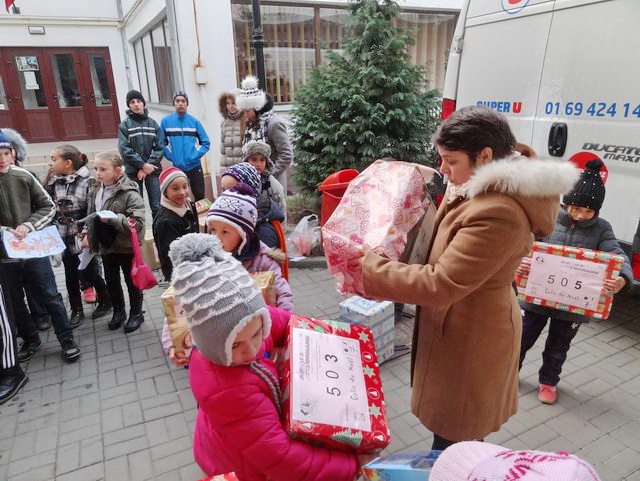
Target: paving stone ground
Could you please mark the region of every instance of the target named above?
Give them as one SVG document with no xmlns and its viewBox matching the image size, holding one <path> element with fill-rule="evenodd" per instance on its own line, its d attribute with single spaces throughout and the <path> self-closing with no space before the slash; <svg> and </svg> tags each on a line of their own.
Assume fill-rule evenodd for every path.
<svg viewBox="0 0 640 481">
<path fill-rule="evenodd" d="M 25 367 L 30 380 L 23 391 L 10 402 L 0 407 L 0 480 L 17 481 L 56 480 L 60 481 L 197 480 L 203 476 L 193 459 L 191 447 L 196 407 L 188 385 L 187 371 L 173 366 L 165 357 L 159 341 L 163 317 L 159 296 L 162 289 L 157 288 L 145 294 L 146 321 L 138 332 L 127 335 L 106 329 L 107 319 L 86 322 L 76 330 L 76 337 L 83 350 L 81 360 L 73 365 L 64 364 L 59 355 L 59 347 L 52 332 L 45 334 L 43 347 Z M 592 463 L 604 481 L 640 481 L 640 303 L 637 297 L 620 298 L 610 321 L 582 326 L 576 338 L 565 366 L 557 404 L 549 406 L 538 403 L 536 392 L 542 341 L 531 350 L 521 371 L 519 412 L 497 433 L 490 435 L 486 440 L 510 447 L 573 452 Z M 392 436 L 388 452 L 430 448 L 432 436 L 410 412 L 409 355 L 383 364 L 382 375 Z M 340 297 L 335 291 L 333 279 L 322 269 L 291 269 L 291 281 L 298 314 L 331 318 L 337 316 Z M 62 271 L 58 268 L 56 274 L 60 290 L 66 298 Z"/>
</svg>

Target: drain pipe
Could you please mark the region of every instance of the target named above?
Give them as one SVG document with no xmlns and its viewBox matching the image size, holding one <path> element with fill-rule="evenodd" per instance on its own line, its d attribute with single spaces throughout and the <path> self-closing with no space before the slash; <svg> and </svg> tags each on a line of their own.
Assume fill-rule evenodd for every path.
<svg viewBox="0 0 640 481">
<path fill-rule="evenodd" d="M 172 66 L 175 77 L 175 86 L 176 90 L 184 90 L 184 81 L 181 63 L 181 56 L 177 31 L 177 24 L 175 6 L 175 0 L 166 0 L 166 8 L 167 20 L 169 28 L 169 43 L 171 47 Z"/>
<path fill-rule="evenodd" d="M 117 11 L 119 20 L 119 24 L 118 28 L 120 32 L 121 40 L 123 51 L 124 56 L 126 77 L 127 79 L 128 90 L 133 90 L 133 85 L 131 75 L 130 63 L 128 45 L 126 35 L 124 22 L 124 18 L 122 6 L 122 0 L 116 0 L 117 7 Z"/>
</svg>

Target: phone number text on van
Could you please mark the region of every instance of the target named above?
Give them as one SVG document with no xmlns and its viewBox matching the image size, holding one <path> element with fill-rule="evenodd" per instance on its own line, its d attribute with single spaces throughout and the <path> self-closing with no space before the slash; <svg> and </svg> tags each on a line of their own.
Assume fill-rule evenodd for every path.
<svg viewBox="0 0 640 481">
<path fill-rule="evenodd" d="M 545 115 L 581 116 L 602 117 L 635 118 L 640 119 L 640 104 L 624 103 L 625 104 L 598 102 L 565 102 L 549 102 L 545 103 Z"/>
</svg>

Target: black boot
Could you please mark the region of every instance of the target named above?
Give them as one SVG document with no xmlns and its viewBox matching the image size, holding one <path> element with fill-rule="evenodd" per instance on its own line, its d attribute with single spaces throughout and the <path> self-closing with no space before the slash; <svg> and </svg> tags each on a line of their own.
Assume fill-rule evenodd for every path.
<svg viewBox="0 0 640 481">
<path fill-rule="evenodd" d="M 130 333 L 136 331 L 141 325 L 144 321 L 143 311 L 139 311 L 135 312 L 132 311 L 129 316 L 124 328 L 125 333 Z"/>
<path fill-rule="evenodd" d="M 8 369 L 0 370 L 0 406 L 16 395 L 28 380 L 28 379 L 24 372 L 18 364 Z"/>
<path fill-rule="evenodd" d="M 25 362 L 31 359 L 35 353 L 41 346 L 41 341 L 39 337 L 29 342 L 24 342 L 21 347 L 17 354 L 17 358 L 19 362 Z"/>
<path fill-rule="evenodd" d="M 126 318 L 126 314 L 124 310 L 116 310 L 114 309 L 112 317 L 108 324 L 108 328 L 111 330 L 115 330 L 121 327 Z"/>
<path fill-rule="evenodd" d="M 85 318 L 84 313 L 82 309 L 73 309 L 70 316 L 69 321 L 72 328 L 77 328 L 82 322 Z"/>
<path fill-rule="evenodd" d="M 97 319 L 104 316 L 109 313 L 112 309 L 112 306 L 110 301 L 105 301 L 107 302 L 99 302 L 98 305 L 92 314 L 92 319 Z"/>
</svg>

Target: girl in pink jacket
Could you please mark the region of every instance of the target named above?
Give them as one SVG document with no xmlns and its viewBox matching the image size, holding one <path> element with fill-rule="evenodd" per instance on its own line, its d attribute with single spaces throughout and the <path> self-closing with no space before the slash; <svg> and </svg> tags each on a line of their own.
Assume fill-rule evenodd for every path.
<svg viewBox="0 0 640 481">
<path fill-rule="evenodd" d="M 174 266 L 173 283 L 177 300 L 183 305 L 195 347 L 191 356 L 189 373 L 191 389 L 199 406 L 194 436 L 194 456 L 201 469 L 209 476 L 234 472 L 241 481 L 353 481 L 359 473 L 360 460 L 364 462 L 373 457 L 344 453 L 314 446 L 290 439 L 282 427 L 280 418 L 282 394 L 276 365 L 265 353 L 283 342 L 290 315 L 287 311 L 265 305 L 261 292 L 238 261 L 224 251 L 217 237 L 201 234 L 188 234 L 171 244 L 170 256 Z"/>
<path fill-rule="evenodd" d="M 278 308 L 293 312 L 293 294 L 287 281 L 282 275 L 280 263 L 283 259 L 284 254 L 267 246 L 258 239 L 254 231 L 257 218 L 256 201 L 253 195 L 253 190 L 248 184 L 240 183 L 233 188 L 224 192 L 214 203 L 209 210 L 206 223 L 208 233 L 215 235 L 219 238 L 225 251 L 231 253 L 245 268 L 249 273 L 269 271 L 273 271 L 275 276 L 276 304 Z M 187 358 L 177 358 L 174 353 L 166 319 L 165 319 L 162 336 L 162 344 L 165 352 L 175 364 L 180 366 L 189 363 Z M 260 181 L 256 173 L 256 182 Z"/>
</svg>

